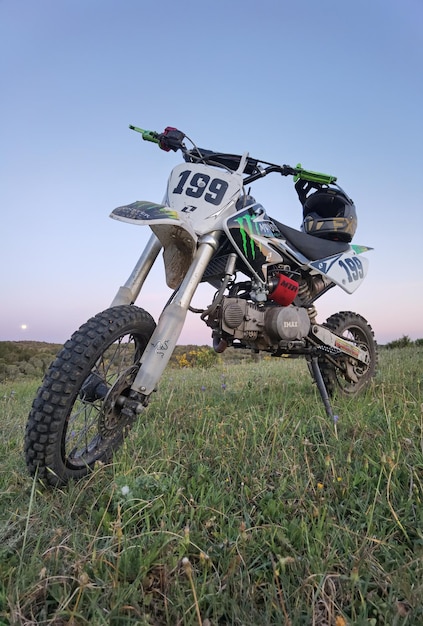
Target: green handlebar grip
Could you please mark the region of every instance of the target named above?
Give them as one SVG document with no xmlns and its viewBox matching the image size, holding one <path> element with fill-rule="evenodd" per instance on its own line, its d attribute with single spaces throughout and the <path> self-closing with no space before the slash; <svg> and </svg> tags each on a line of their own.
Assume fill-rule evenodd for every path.
<svg viewBox="0 0 423 626">
<path fill-rule="evenodd" d="M 323 173 L 315 172 L 303 169 L 299 163 L 296 168 L 296 173 L 294 177 L 294 183 L 301 179 L 306 181 L 319 183 L 322 184 L 329 184 L 333 183 L 338 179 L 335 176 L 329 175 Z"/>
<path fill-rule="evenodd" d="M 135 126 L 131 125 L 128 125 L 130 129 L 135 131 L 141 133 L 143 140 L 150 141 L 158 144 L 159 142 L 159 136 L 157 132 L 153 131 L 145 130 Z"/>
</svg>

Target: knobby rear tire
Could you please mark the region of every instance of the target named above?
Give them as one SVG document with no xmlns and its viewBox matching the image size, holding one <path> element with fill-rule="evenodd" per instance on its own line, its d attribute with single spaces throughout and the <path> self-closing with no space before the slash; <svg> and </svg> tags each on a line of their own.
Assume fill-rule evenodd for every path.
<svg viewBox="0 0 423 626">
<path fill-rule="evenodd" d="M 146 347 L 155 327 L 154 319 L 144 310 L 134 306 L 124 305 L 105 310 L 89 320 L 72 335 L 49 368 L 32 406 L 25 432 L 25 457 L 29 472 L 51 486 L 63 486 L 71 479 L 79 479 L 92 471 L 97 461 L 108 462 L 114 452 L 121 444 L 133 420 L 126 417 L 121 411 L 123 401 L 129 394 L 130 388 L 139 368 L 139 360 Z"/>
<path fill-rule="evenodd" d="M 332 397 L 338 394 L 351 397 L 368 388 L 377 370 L 378 358 L 378 351 L 372 328 L 361 315 L 348 311 L 342 311 L 329 317 L 324 325 L 337 335 L 353 342 L 368 354 L 368 365 L 361 364 L 344 354 L 335 357 L 338 367 L 324 356 L 319 357 L 319 365 L 326 388 L 329 396 Z"/>
</svg>

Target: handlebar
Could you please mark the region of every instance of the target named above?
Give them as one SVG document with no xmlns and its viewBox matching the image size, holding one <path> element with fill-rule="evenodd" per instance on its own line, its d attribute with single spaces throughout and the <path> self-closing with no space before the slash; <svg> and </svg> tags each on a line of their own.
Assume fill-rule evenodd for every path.
<svg viewBox="0 0 423 626">
<path fill-rule="evenodd" d="M 160 148 L 166 151 L 183 149 L 183 139 L 185 138 L 185 134 L 173 127 L 167 127 L 163 133 L 158 133 L 154 131 L 145 130 L 129 124 L 130 129 L 140 133 L 144 140 L 153 142 L 158 144 Z"/>
<path fill-rule="evenodd" d="M 195 162 L 213 162 L 213 163 L 231 170 L 235 170 L 239 167 L 241 156 L 223 153 L 219 153 L 208 150 L 196 148 L 188 151 L 183 142 L 186 135 L 181 131 L 173 127 L 167 127 L 163 133 L 142 129 L 133 125 L 129 125 L 130 129 L 140 133 L 144 140 L 158 144 L 161 149 L 167 151 L 176 151 L 180 149 L 183 153 L 186 161 Z M 248 157 L 244 171 L 247 176 L 243 183 L 247 184 L 265 176 L 272 172 L 278 172 L 284 176 L 292 175 L 295 183 L 301 180 L 321 185 L 334 183 L 338 177 L 305 169 L 299 164 L 294 168 L 288 165 L 278 165 Z M 268 166 L 263 168 L 261 165 Z"/>
</svg>

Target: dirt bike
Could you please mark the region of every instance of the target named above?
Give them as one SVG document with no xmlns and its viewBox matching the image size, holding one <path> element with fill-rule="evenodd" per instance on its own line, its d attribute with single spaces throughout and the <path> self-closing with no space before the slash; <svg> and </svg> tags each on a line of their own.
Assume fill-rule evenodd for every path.
<svg viewBox="0 0 423 626">
<path fill-rule="evenodd" d="M 304 357 L 321 396 L 327 415 L 334 418 L 331 399 L 336 393 L 352 396 L 367 387 L 376 371 L 377 349 L 372 328 L 361 315 L 345 311 L 333 315 L 323 324 L 317 323 L 315 301 L 335 285 L 351 294 L 364 281 L 369 261 L 361 255 L 372 248 L 350 244 L 351 234 L 345 238 L 334 236 L 328 238 L 291 228 L 268 216 L 263 206 L 248 193 L 247 186 L 271 173 L 293 177 L 300 198 L 304 203 L 306 194 L 327 192 L 345 194 L 337 185 L 335 177 L 297 167 L 275 164 L 242 155 L 220 153 L 199 148 L 181 131 L 168 127 L 162 134 L 129 126 L 146 140 L 156 143 L 165 151 L 182 151 L 184 161 L 171 171 L 163 204 L 140 201 L 115 209 L 110 217 L 131 224 L 149 226 L 152 232 L 143 252 L 125 284 L 119 288 L 109 308 L 90 319 L 72 335 L 49 368 L 32 406 L 25 433 L 25 457 L 30 473 L 50 485 L 62 486 L 71 478 L 78 479 L 92 471 L 97 461 L 108 462 L 139 415 L 145 411 L 174 350 L 189 310 L 195 311 L 211 330 L 213 347 L 220 354 L 229 346 L 269 353 L 276 357 Z M 156 323 L 150 314 L 134 304 L 153 265 L 162 249 L 167 285 L 174 291 Z M 202 309 L 193 309 L 190 302 L 201 282 L 210 283 L 215 291 L 211 304 Z"/>
</svg>

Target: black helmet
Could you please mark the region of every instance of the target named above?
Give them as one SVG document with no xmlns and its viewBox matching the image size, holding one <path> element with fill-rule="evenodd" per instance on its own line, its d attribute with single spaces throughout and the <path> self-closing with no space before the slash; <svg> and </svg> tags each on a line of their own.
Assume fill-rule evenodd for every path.
<svg viewBox="0 0 423 626">
<path fill-rule="evenodd" d="M 309 234 L 322 238 L 347 242 L 351 241 L 355 233 L 357 226 L 357 220 L 356 209 L 354 203 L 345 193 L 340 187 L 321 187 L 314 193 L 307 197 L 300 198 L 303 202 L 303 215 L 302 230 Z"/>
</svg>

